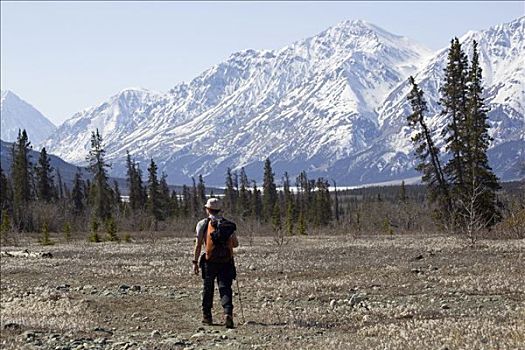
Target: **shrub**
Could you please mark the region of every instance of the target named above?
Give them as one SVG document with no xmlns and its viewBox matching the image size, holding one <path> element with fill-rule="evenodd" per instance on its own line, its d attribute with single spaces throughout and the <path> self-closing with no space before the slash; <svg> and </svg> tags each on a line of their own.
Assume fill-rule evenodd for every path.
<svg viewBox="0 0 525 350">
<path fill-rule="evenodd" d="M 117 234 L 117 226 L 114 219 L 112 217 L 107 220 L 106 225 L 106 232 L 107 234 L 106 241 L 119 242 L 120 242 L 120 238 Z"/>
<path fill-rule="evenodd" d="M 53 245 L 54 243 L 50 238 L 48 225 L 45 221 L 42 227 L 42 235 L 40 240 L 40 244 L 45 246 L 49 245 Z"/>
<path fill-rule="evenodd" d="M 69 222 L 66 222 L 63 227 L 64 237 L 66 241 L 70 241 L 71 239 L 71 226 Z"/>
<path fill-rule="evenodd" d="M 98 233 L 99 223 L 94 219 L 91 223 L 91 233 L 88 239 L 89 242 L 96 243 L 101 242 L 101 239 Z"/>
<path fill-rule="evenodd" d="M 124 242 L 127 243 L 131 243 L 132 241 L 131 235 L 128 233 L 126 233 L 123 238 Z"/>
</svg>

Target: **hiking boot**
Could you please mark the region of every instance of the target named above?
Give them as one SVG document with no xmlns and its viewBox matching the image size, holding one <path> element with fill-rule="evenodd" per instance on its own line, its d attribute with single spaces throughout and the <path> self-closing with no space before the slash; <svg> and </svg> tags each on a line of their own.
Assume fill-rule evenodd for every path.
<svg viewBox="0 0 525 350">
<path fill-rule="evenodd" d="M 230 329 L 234 328 L 234 324 L 232 315 L 225 314 L 227 315 L 224 316 L 225 326 L 225 327 Z"/>
<path fill-rule="evenodd" d="M 203 315 L 202 324 L 208 325 L 212 325 L 213 321 L 212 320 L 212 316 L 210 315 L 205 314 Z"/>
</svg>

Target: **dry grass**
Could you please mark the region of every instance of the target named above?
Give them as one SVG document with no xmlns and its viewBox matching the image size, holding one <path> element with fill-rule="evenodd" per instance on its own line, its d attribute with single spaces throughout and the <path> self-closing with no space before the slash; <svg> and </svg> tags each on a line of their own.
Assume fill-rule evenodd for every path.
<svg viewBox="0 0 525 350">
<path fill-rule="evenodd" d="M 90 244 L 80 237 L 68 243 L 61 242 L 59 237 L 51 237 L 59 243 L 50 247 L 41 247 L 31 239 L 21 242 L 19 247 L 3 247 L 2 250 L 45 250 L 53 253 L 52 259 L 2 258 L 1 301 L 2 348 L 11 348 L 39 344 L 44 348 L 55 348 L 83 338 L 89 348 L 209 348 L 216 345 L 231 348 L 294 348 L 317 349 L 321 348 L 456 349 L 517 349 L 525 345 L 525 265 L 523 240 L 481 241 L 472 249 L 464 240 L 442 236 L 371 236 L 356 238 L 349 236 L 325 236 L 293 237 L 283 246 L 276 245 L 271 237 L 252 237 L 252 245 L 243 245 L 238 249 L 237 262 L 246 323 L 229 332 L 216 325 L 199 330 L 201 278 L 191 274 L 192 240 L 189 236 L 177 238 L 134 233 L 135 243 L 108 243 Z M 20 334 L 27 330 L 37 331 L 35 340 L 29 342 Z M 236 321 L 241 321 L 239 303 L 235 296 Z M 214 310 L 216 319 L 220 317 L 221 311 L 216 297 Z M 118 287 L 124 284 L 130 287 L 125 293 Z"/>
</svg>

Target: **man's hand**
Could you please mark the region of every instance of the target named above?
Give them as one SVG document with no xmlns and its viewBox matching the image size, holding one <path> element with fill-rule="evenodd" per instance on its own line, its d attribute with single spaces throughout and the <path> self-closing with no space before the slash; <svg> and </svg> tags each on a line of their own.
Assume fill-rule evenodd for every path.
<svg viewBox="0 0 525 350">
<path fill-rule="evenodd" d="M 195 275 L 198 275 L 199 273 L 199 268 L 198 263 L 194 261 L 193 264 L 193 268 Z"/>
</svg>

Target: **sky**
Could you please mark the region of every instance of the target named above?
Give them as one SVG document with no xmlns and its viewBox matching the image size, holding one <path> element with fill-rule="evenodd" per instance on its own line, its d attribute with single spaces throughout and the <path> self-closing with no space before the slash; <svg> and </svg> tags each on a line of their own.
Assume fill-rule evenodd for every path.
<svg viewBox="0 0 525 350">
<path fill-rule="evenodd" d="M 505 2 L 501 1 L 463 2 L 442 1 L 372 2 L 254 2 L 166 2 L 99 2 L 26 2 L 1 0 L 1 9 L 1 88 L 11 90 L 38 109 L 54 123 L 58 125 L 79 111 L 98 104 L 127 87 L 140 87 L 164 93 L 181 81 L 189 81 L 210 67 L 225 60 L 234 52 L 246 49 L 278 49 L 295 41 L 312 36 L 344 20 L 363 19 L 393 33 L 406 36 L 434 50 L 446 47 L 453 36 L 461 36 L 469 30 L 479 30 L 510 21 L 525 14 L 525 1 Z"/>
</svg>

